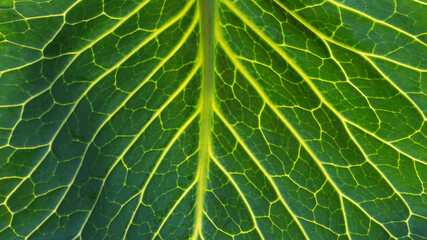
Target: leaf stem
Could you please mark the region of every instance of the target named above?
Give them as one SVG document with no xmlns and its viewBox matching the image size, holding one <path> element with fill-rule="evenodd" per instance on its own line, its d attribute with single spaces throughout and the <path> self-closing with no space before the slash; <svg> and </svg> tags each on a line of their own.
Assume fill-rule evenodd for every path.
<svg viewBox="0 0 427 240">
<path fill-rule="evenodd" d="M 200 131 L 200 144 L 199 159 L 197 175 L 198 181 L 196 201 L 195 212 L 196 210 L 193 239 L 196 239 L 201 234 L 203 214 L 203 205 L 207 178 L 209 158 L 212 109 L 214 85 L 214 53 L 215 49 L 214 32 L 215 11 L 216 7 L 216 0 L 199 0 L 200 22 L 200 38 L 202 67 L 203 71 L 202 78 L 202 84 L 200 108 L 201 108 Z"/>
</svg>

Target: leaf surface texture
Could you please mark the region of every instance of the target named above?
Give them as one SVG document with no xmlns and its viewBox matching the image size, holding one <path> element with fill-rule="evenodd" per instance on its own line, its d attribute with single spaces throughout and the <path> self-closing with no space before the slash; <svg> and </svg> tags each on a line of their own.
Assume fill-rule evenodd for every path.
<svg viewBox="0 0 427 240">
<path fill-rule="evenodd" d="M 317 239 L 427 239 L 427 125 L 427 3 L 423 0 L 154 0 L 15 0 L 12 6 L 1 6 L 0 15 L 0 239 Z"/>
</svg>

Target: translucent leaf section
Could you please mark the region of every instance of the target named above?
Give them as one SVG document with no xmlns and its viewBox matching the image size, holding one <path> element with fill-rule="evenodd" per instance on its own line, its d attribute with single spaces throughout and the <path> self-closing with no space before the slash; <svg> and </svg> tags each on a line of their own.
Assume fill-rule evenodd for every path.
<svg viewBox="0 0 427 240">
<path fill-rule="evenodd" d="M 0 12 L 0 239 L 97 239 L 317 239 L 427 239 L 427 128 L 426 124 L 427 106 L 427 4 L 420 0 L 135 0 L 58 0 L 44 1 L 16 0 L 11 4 L 0 1 L 0 5 L 7 3 Z"/>
</svg>

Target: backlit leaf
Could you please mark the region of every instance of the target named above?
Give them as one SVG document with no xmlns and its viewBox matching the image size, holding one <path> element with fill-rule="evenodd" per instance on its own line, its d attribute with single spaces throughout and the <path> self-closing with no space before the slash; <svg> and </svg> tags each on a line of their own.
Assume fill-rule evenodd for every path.
<svg viewBox="0 0 427 240">
<path fill-rule="evenodd" d="M 316 239 L 427 239 L 427 125 L 427 3 L 422 0 L 100 0 L 0 0 L 0 239 Z"/>
</svg>

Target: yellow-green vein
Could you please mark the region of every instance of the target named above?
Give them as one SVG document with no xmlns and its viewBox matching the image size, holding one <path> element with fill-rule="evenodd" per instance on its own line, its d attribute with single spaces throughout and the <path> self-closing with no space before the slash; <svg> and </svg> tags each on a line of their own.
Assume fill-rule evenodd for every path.
<svg viewBox="0 0 427 240">
<path fill-rule="evenodd" d="M 214 27 L 216 11 L 216 0 L 199 0 L 198 4 L 200 15 L 200 42 L 201 50 L 200 52 L 203 64 L 202 85 L 200 104 L 199 106 L 201 110 L 199 146 L 200 146 L 199 158 L 197 174 L 199 180 L 197 188 L 195 222 L 192 239 L 196 239 L 199 234 L 202 230 L 203 206 L 208 167 L 210 142 L 212 103 L 214 88 L 214 50 L 215 46 L 214 33 Z"/>
</svg>

